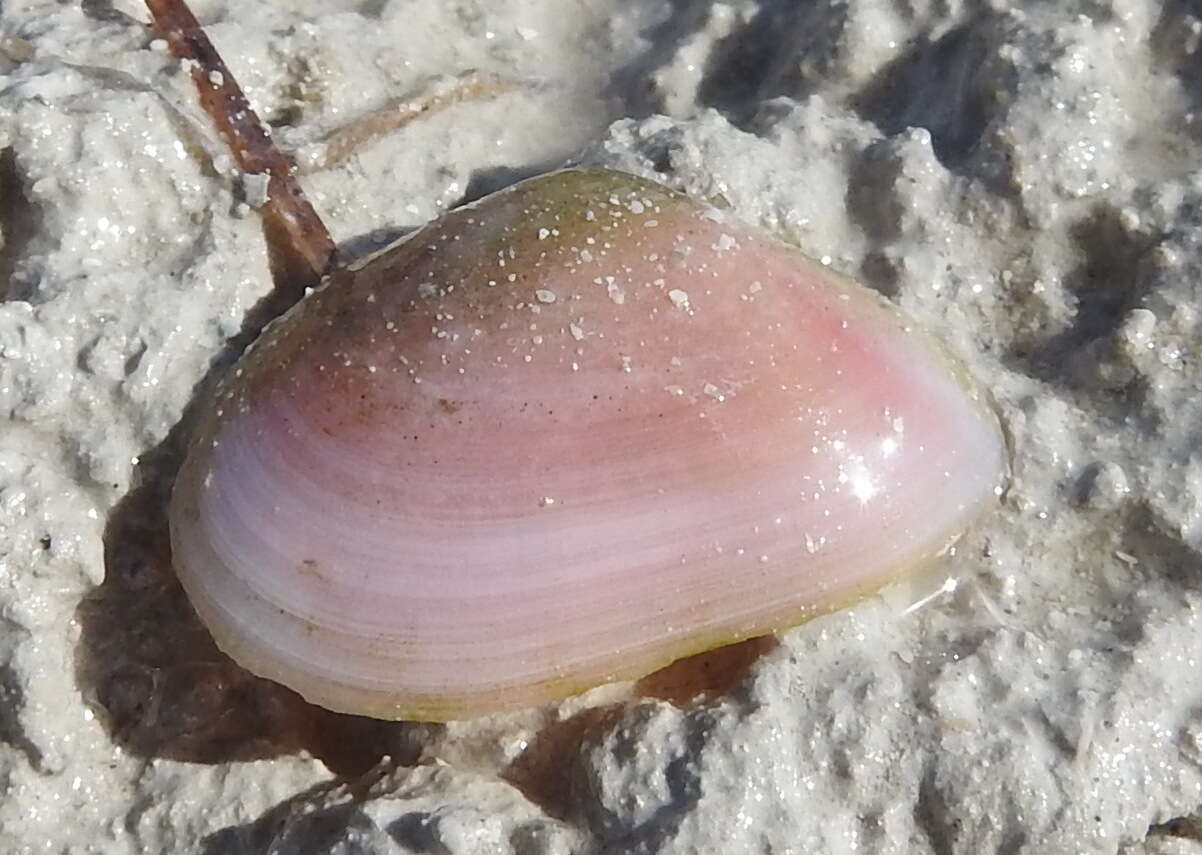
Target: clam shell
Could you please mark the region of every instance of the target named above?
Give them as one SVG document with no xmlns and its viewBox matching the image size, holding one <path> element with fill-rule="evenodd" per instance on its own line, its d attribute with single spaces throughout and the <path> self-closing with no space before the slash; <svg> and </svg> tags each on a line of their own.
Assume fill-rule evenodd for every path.
<svg viewBox="0 0 1202 855">
<path fill-rule="evenodd" d="M 1004 465 L 1004 446 L 995 418 L 944 351 L 878 295 L 662 186 L 616 172 L 568 170 L 527 181 L 447 215 L 363 265 L 340 272 L 270 328 L 229 375 L 196 435 L 174 490 L 170 511 L 174 558 L 181 582 L 220 646 L 244 666 L 334 710 L 390 718 L 445 720 L 535 704 L 611 680 L 641 676 L 684 655 L 784 628 L 870 591 L 937 554 L 994 496 Z"/>
</svg>

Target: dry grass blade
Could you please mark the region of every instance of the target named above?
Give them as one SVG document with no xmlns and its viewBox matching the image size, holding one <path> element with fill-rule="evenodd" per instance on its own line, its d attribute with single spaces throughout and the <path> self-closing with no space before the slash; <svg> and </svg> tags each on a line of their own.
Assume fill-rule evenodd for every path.
<svg viewBox="0 0 1202 855">
<path fill-rule="evenodd" d="M 396 100 L 333 132 L 315 147 L 308 158 L 301 157 L 301 168 L 306 172 L 332 168 L 343 162 L 364 145 L 421 118 L 467 101 L 488 98 L 509 92 L 518 87 L 513 83 L 495 75 L 472 70 L 434 84 L 431 88 Z"/>
</svg>

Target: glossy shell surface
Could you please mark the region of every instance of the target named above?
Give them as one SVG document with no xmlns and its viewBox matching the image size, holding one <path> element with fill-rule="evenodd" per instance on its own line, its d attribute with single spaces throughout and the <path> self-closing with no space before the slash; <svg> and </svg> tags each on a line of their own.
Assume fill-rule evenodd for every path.
<svg viewBox="0 0 1202 855">
<path fill-rule="evenodd" d="M 534 178 L 449 214 L 364 265 L 342 271 L 267 330 L 229 375 L 195 438 L 172 495 L 171 518 L 175 566 L 193 603 L 221 646 L 243 665 L 335 710 L 391 718 L 446 720 L 536 704 L 610 680 L 637 677 L 688 654 L 783 628 L 858 597 L 934 556 L 996 496 L 1005 450 L 994 416 L 939 346 L 876 295 L 782 245 L 659 185 L 617 173 L 584 169 Z"/>
</svg>

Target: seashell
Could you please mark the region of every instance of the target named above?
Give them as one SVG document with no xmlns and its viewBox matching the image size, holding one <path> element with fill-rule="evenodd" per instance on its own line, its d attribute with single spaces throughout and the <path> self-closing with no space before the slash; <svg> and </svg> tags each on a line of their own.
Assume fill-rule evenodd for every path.
<svg viewBox="0 0 1202 855">
<path fill-rule="evenodd" d="M 940 347 L 878 295 L 702 205 L 650 181 L 602 170 L 567 170 L 523 182 L 447 215 L 365 263 L 340 271 L 268 329 L 225 380 L 211 414 L 200 424 L 174 490 L 170 515 L 175 563 L 192 602 L 222 648 L 241 664 L 332 710 L 396 719 L 448 720 L 537 704 L 608 681 L 642 676 L 683 656 L 791 626 L 861 596 L 937 555 L 994 497 L 1006 460 L 995 416 Z"/>
</svg>

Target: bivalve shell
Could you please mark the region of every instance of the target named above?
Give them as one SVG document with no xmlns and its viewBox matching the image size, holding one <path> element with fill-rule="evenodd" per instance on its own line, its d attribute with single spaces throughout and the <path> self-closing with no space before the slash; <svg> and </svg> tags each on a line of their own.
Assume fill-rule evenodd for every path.
<svg viewBox="0 0 1202 855">
<path fill-rule="evenodd" d="M 363 265 L 341 271 L 270 328 L 226 379 L 177 480 L 170 512 L 174 558 L 181 581 L 217 641 L 236 661 L 330 709 L 387 718 L 445 720 L 540 703 L 607 681 L 641 676 L 682 656 L 790 626 L 870 591 L 937 554 L 993 498 L 1004 467 L 1004 445 L 994 416 L 944 351 L 877 294 L 681 195 L 632 176 L 597 170 L 570 170 L 532 179 L 449 214 Z"/>
</svg>

